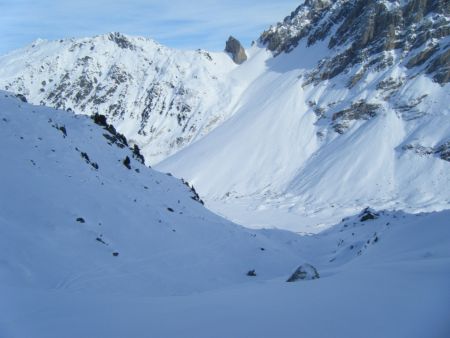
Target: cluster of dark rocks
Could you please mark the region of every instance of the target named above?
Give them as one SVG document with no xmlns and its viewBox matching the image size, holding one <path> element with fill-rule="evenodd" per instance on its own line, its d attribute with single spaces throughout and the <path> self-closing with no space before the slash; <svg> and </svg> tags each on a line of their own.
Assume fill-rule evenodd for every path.
<svg viewBox="0 0 450 338">
<path fill-rule="evenodd" d="M 305 84 L 314 83 L 333 78 L 357 64 L 361 65 L 362 71 L 359 76 L 349 83 L 349 87 L 356 83 L 371 66 L 378 70 L 390 66 L 393 60 L 387 52 L 399 49 L 407 67 L 430 75 L 436 82 L 443 84 L 450 81 L 450 49 L 448 43 L 444 43 L 446 37 L 450 35 L 448 20 L 450 13 L 450 3 L 445 0 L 409 0 L 402 6 L 391 6 L 382 0 L 307 0 L 289 16 L 284 21 L 264 32 L 259 40 L 276 54 L 292 51 L 302 39 L 306 39 L 307 47 L 329 38 L 328 47 L 337 51 L 334 55 L 321 61 L 317 68 L 310 75 Z M 424 69 L 418 67 L 426 64 Z"/>
</svg>

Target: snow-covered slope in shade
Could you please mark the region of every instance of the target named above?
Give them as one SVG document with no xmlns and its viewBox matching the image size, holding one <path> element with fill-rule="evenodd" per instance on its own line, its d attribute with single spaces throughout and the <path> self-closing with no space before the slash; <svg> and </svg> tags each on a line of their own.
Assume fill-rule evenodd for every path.
<svg viewBox="0 0 450 338">
<path fill-rule="evenodd" d="M 366 210 L 315 236 L 301 236 L 282 230 L 248 230 L 214 215 L 201 205 L 194 191 L 177 179 L 150 169 L 142 164 L 137 149 L 129 150 L 125 139 L 99 117 L 94 120 L 41 106 L 28 105 L 11 94 L 0 92 L 0 184 L 0 337 L 66 338 L 79 337 L 107 338 L 174 337 L 199 338 L 298 337 L 299 329 L 308 337 L 360 338 L 363 331 L 366 337 L 403 338 L 444 338 L 449 334 L 450 274 L 450 211 L 422 215 Z M 291 273 L 306 262 L 317 269 L 320 279 L 285 283 Z"/>
<path fill-rule="evenodd" d="M 152 164 L 161 160 L 202 136 L 226 118 L 228 109 L 235 103 L 235 91 L 239 92 L 241 88 L 224 76 L 237 67 L 227 53 L 210 53 L 202 50 L 192 51 L 175 50 L 161 45 L 150 39 L 126 36 L 118 33 L 112 33 L 91 38 L 51 41 L 39 40 L 25 48 L 0 57 L 0 88 L 25 95 L 30 102 L 90 115 L 97 113 L 105 115 L 112 124 L 132 142 L 137 144 L 141 147 L 148 163 Z"/>
<path fill-rule="evenodd" d="M 152 295 L 185 294 L 248 281 L 247 272 L 255 268 L 261 280 L 284 275 L 297 264 L 296 248 L 284 243 L 285 233 L 280 233 L 283 242 L 274 236 L 270 239 L 262 233 L 247 230 L 209 212 L 196 199 L 195 193 L 179 180 L 148 168 L 141 163 L 120 137 L 95 124 L 89 118 L 40 106 L 31 106 L 21 101 L 11 94 L 0 92 L 0 132 L 1 138 L 0 167 L 0 245 L 2 252 L 0 260 L 0 286 L 20 286 L 56 290 L 88 290 L 103 293 L 126 293 Z M 291 239 L 298 237 L 292 233 Z"/>
<path fill-rule="evenodd" d="M 345 219 L 334 227 L 315 236 L 300 236 L 277 230 L 249 231 L 213 215 L 204 209 L 189 189 L 174 178 L 152 171 L 133 159 L 128 170 L 121 161 L 132 153 L 116 139 L 116 144 L 108 145 L 103 135 L 113 136 L 86 118 L 44 108 L 28 106 L 2 93 L 0 99 L 1 162 L 0 257 L 0 337 L 72 338 L 175 337 L 198 338 L 299 337 L 299 331 L 307 338 L 333 337 L 360 338 L 362 333 L 367 338 L 446 338 L 449 334 L 448 315 L 450 311 L 450 211 L 417 215 L 369 210 Z M 290 274 L 302 263 L 313 264 L 320 275 L 319 279 L 285 283 Z M 247 269 L 255 269 L 256 277 L 245 276 Z M 77 148 L 89 155 L 89 162 L 81 156 Z"/>
<path fill-rule="evenodd" d="M 421 3 L 411 0 L 401 4 L 375 0 L 368 2 L 354 1 L 307 1 L 281 23 L 264 33 L 251 51 L 249 60 L 233 72 L 237 79 L 253 74 L 255 79 L 242 94 L 239 105 L 232 117 L 202 139 L 159 164 L 157 168 L 185 178 L 194 184 L 212 209 L 234 220 L 250 226 L 274 226 L 309 232 L 316 232 L 367 205 L 382 209 L 401 209 L 413 212 L 448 209 L 450 205 L 450 96 L 449 75 L 450 65 L 448 28 L 450 8 L 435 1 Z"/>
</svg>

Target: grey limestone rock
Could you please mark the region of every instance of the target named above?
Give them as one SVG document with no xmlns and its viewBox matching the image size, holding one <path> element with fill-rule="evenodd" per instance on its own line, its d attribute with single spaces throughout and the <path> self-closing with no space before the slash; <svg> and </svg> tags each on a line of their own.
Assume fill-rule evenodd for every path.
<svg viewBox="0 0 450 338">
<path fill-rule="evenodd" d="M 226 43 L 225 52 L 230 53 L 232 57 L 234 62 L 237 64 L 241 64 L 247 60 L 247 56 L 245 50 L 241 44 L 238 40 L 231 36 L 230 36 Z"/>
</svg>

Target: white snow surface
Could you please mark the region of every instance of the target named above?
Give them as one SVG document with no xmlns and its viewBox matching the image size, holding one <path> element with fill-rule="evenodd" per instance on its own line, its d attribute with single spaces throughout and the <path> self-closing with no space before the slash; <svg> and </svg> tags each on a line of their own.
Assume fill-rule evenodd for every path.
<svg viewBox="0 0 450 338">
<path fill-rule="evenodd" d="M 227 117 L 227 107 L 234 104 L 239 95 L 233 94 L 241 90 L 226 75 L 236 67 L 228 54 L 207 52 L 203 50 L 189 51 L 178 50 L 166 47 L 151 39 L 128 36 L 117 32 L 88 38 L 64 39 L 54 41 L 38 40 L 28 46 L 0 57 L 0 88 L 25 95 L 30 102 L 89 115 L 100 113 L 106 115 L 111 123 L 132 142 L 139 144 L 149 164 L 156 163 L 207 133 Z"/>
<path fill-rule="evenodd" d="M 408 144 L 434 148 L 450 140 L 450 85 L 441 86 L 425 75 L 409 77 L 409 72 L 401 61 L 379 72 L 369 72 L 352 90 L 347 87 L 348 80 L 357 70 L 317 84 L 304 86 L 304 78 L 319 60 L 331 54 L 326 41 L 307 47 L 304 40 L 293 52 L 273 57 L 263 48 L 253 46 L 248 61 L 234 71 L 233 77 L 254 79 L 239 99 L 240 105 L 229 119 L 203 138 L 155 166 L 159 170 L 172 173 L 193 183 L 207 203 L 208 207 L 232 220 L 250 227 L 277 227 L 302 232 L 315 233 L 366 206 L 382 209 L 401 209 L 410 212 L 435 211 L 448 209 L 450 204 L 450 164 L 434 154 L 422 154 L 404 149 Z M 349 121 L 348 129 L 341 135 L 332 129 L 333 115 L 362 100 L 380 106 L 374 118 Z M 377 85 L 385 79 L 403 79 L 404 84 L 393 98 L 386 100 L 386 92 L 377 89 Z M 408 105 L 415 106 L 407 111 L 402 108 Z M 325 112 L 317 116 L 318 107 Z M 396 51 L 391 55 L 396 60 Z"/>
<path fill-rule="evenodd" d="M 103 293 L 128 292 L 136 294 L 183 294 L 246 281 L 246 271 L 257 269 L 262 279 L 283 275 L 296 263 L 296 253 L 293 249 L 269 240 L 263 233 L 248 230 L 213 214 L 191 198 L 194 194 L 179 180 L 148 168 L 133 158 L 130 149 L 108 144 L 104 135 L 109 133 L 92 122 L 89 118 L 40 106 L 31 106 L 20 101 L 10 94 L 2 92 L 0 97 L 2 146 L 1 157 L 2 168 L 0 200 L 1 206 L 0 223 L 2 256 L 0 274 L 3 285 L 36 285 L 43 288 L 76 290 L 86 288 Z M 131 169 L 126 168 L 123 162 L 127 155 L 131 160 Z M 90 162 L 98 164 L 98 171 L 81 156 L 86 153 Z M 59 128 L 64 126 L 67 137 Z M 114 252 L 120 253 L 118 257 L 113 256 Z M 81 217 L 85 223 L 77 222 Z"/>
<path fill-rule="evenodd" d="M 30 46 L 0 58 L 0 87 L 23 94 L 33 103 L 55 106 L 88 115 L 97 112 L 107 115 L 109 121 L 133 143 L 140 145 L 147 162 L 162 172 L 169 172 L 193 184 L 210 209 L 235 222 L 254 228 L 275 227 L 314 234 L 367 206 L 379 209 L 400 209 L 410 212 L 449 210 L 450 196 L 450 164 L 432 153 L 425 154 L 406 148 L 412 146 L 433 149 L 450 141 L 449 84 L 440 85 L 416 69 L 408 69 L 398 50 L 385 52 L 393 65 L 380 70 L 368 68 L 360 81 L 350 89 L 347 84 L 354 75 L 363 70 L 358 64 L 348 72 L 316 84 L 304 85 L 306 78 L 321 60 L 334 54 L 325 40 L 308 47 L 303 39 L 289 54 L 283 53 L 275 57 L 263 46 L 256 44 L 247 50 L 248 60 L 240 66 L 235 65 L 226 53 L 209 53 L 205 51 L 178 51 L 160 45 L 152 40 L 121 35 L 108 34 L 92 38 L 55 41 L 38 41 Z M 350 121 L 342 136 L 333 129 L 333 115 L 362 100 L 378 107 L 375 117 Z M 396 91 L 378 88 L 385 81 L 401 85 Z M 122 40 L 132 47 L 121 48 Z M 54 92 L 63 97 L 50 96 Z M 93 83 L 92 89 L 84 82 Z"/>
<path fill-rule="evenodd" d="M 148 168 L 132 158 L 130 170 L 122 162 L 126 156 L 133 157 L 130 149 L 107 143 L 108 132 L 86 117 L 24 103 L 8 93 L 0 91 L 0 186 L 0 337 L 11 338 L 121 338 L 125 337 L 194 338 L 306 337 L 445 338 L 450 335 L 448 317 L 450 310 L 450 211 L 414 215 L 400 211 L 368 211 L 344 219 L 337 225 L 317 235 L 303 236 L 280 230 L 249 230 L 216 216 L 192 199 L 193 193 L 178 180 Z M 287 277 L 301 264 L 311 264 L 319 271 L 320 279 L 286 284 Z M 255 270 L 256 277 L 246 276 L 248 270 Z M 81 155 L 82 151 L 89 156 L 89 164 Z"/>
</svg>

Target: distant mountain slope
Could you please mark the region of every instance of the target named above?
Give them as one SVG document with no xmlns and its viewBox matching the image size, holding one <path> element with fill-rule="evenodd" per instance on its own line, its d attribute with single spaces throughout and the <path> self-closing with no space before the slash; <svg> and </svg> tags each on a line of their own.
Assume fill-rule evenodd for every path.
<svg viewBox="0 0 450 338">
<path fill-rule="evenodd" d="M 371 1 L 332 1 L 308 0 L 282 22 L 262 34 L 259 47 L 252 47 L 250 59 L 236 70 L 243 79 L 261 65 L 265 67 L 241 97 L 240 105 L 231 118 L 201 140 L 161 163 L 157 168 L 185 178 L 194 183 L 213 209 L 235 220 L 251 226 L 271 225 L 306 231 L 318 231 L 317 225 L 334 223 L 342 217 L 369 205 L 377 207 L 415 211 L 449 209 L 450 187 L 450 88 L 448 83 L 450 66 L 449 31 L 450 18 L 449 3 L 444 1 L 415 1 L 393 2 L 377 0 Z"/>
<path fill-rule="evenodd" d="M 185 294 L 248 281 L 247 272 L 255 268 L 260 280 L 287 274 L 297 263 L 296 249 L 274 235 L 272 240 L 260 232 L 250 231 L 223 219 L 206 210 L 197 199 L 196 193 L 178 180 L 145 167 L 139 160 L 138 152 L 129 149 L 120 135 L 95 124 L 89 118 L 38 106 L 31 106 L 5 92 L 0 92 L 0 130 L 2 149 L 0 153 L 0 245 L 2 252 L 0 260 L 0 284 L 2 288 L 8 285 L 48 289 L 86 290 L 110 294 L 120 292 L 151 295 Z M 294 240 L 297 236 L 292 234 L 287 237 Z M 280 233 L 279 238 L 286 238 L 285 233 Z"/>
<path fill-rule="evenodd" d="M 164 158 L 203 135 L 225 118 L 224 112 L 233 99 L 229 83 L 224 80 L 224 76 L 236 66 L 226 53 L 210 53 L 201 50 L 193 51 L 180 51 L 168 48 L 149 39 L 126 36 L 118 33 L 112 33 L 91 38 L 54 41 L 39 40 L 27 47 L 0 58 L 0 88 L 25 95 L 30 102 L 90 115 L 96 113 L 102 114 L 133 142 L 140 145 L 148 161 L 154 163 Z"/>
<path fill-rule="evenodd" d="M 237 67 L 227 53 L 183 52 L 163 47 L 150 40 L 115 34 L 83 39 L 42 42 L 0 58 L 0 87 L 26 95 L 32 103 L 69 108 L 84 114 L 101 113 L 134 143 L 140 145 L 148 163 L 194 183 L 209 207 L 231 219 L 252 226 L 275 226 L 309 232 L 315 232 L 368 205 L 382 209 L 402 209 L 415 212 L 448 209 L 450 200 L 450 116 L 449 106 L 450 98 L 450 6 L 447 0 L 412 0 L 398 1 L 376 0 L 307 0 L 281 22 L 266 30 L 246 53 L 247 60 Z"/>
</svg>

